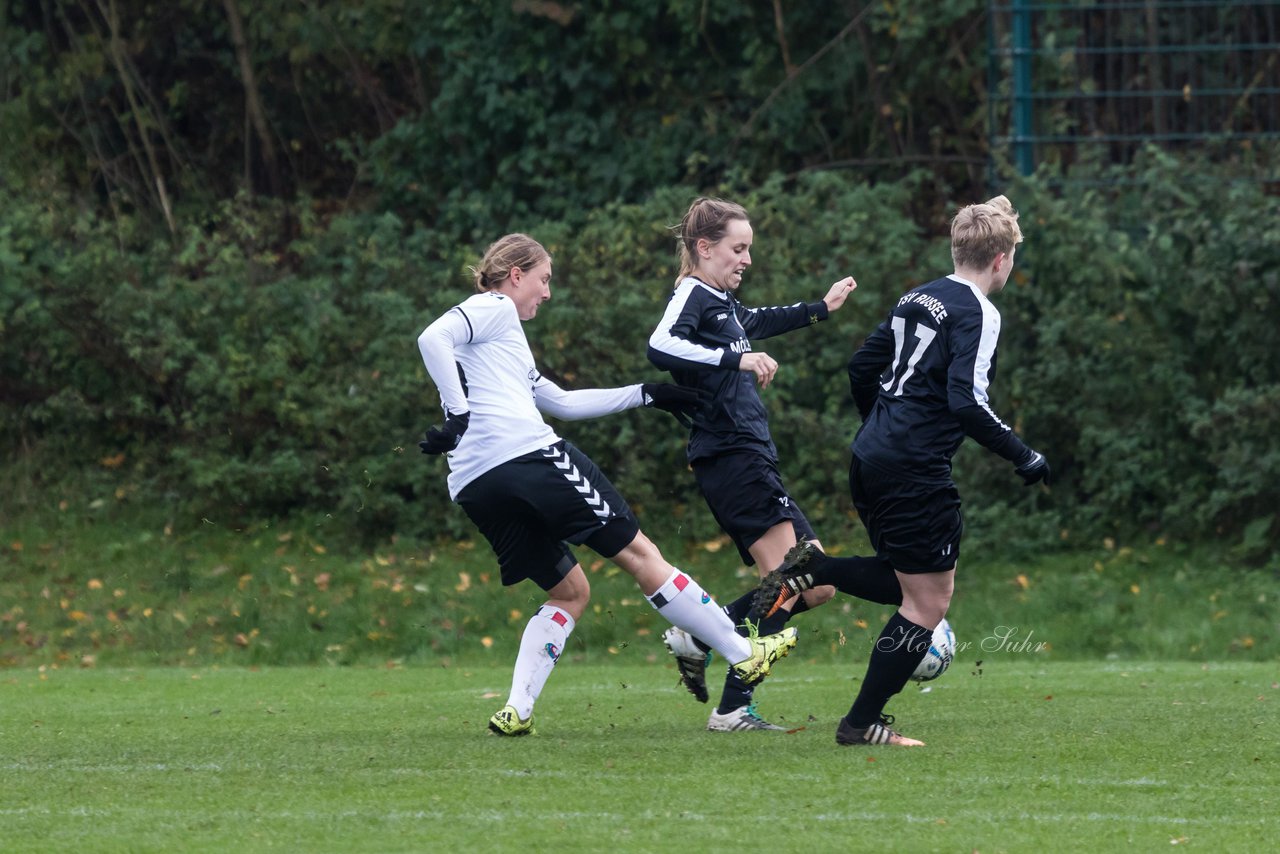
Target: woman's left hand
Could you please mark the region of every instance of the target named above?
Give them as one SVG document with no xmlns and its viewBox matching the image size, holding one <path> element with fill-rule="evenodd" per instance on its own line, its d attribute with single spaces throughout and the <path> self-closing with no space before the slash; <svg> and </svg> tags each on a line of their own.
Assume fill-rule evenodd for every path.
<svg viewBox="0 0 1280 854">
<path fill-rule="evenodd" d="M 832 285 L 823 300 L 826 304 L 829 311 L 834 311 L 841 307 L 847 298 L 858 285 L 852 277 L 846 277 Z"/>
</svg>

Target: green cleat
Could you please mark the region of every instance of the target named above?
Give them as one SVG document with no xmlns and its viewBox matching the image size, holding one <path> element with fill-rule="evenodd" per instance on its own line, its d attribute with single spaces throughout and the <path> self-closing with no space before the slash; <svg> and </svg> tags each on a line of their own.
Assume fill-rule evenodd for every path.
<svg viewBox="0 0 1280 854">
<path fill-rule="evenodd" d="M 490 731 L 499 736 L 509 736 L 513 737 L 531 735 L 535 734 L 532 715 L 526 720 L 521 720 L 516 710 L 510 705 L 508 705 L 493 715 L 488 724 Z"/>
<path fill-rule="evenodd" d="M 749 687 L 760 682 L 770 674 L 772 664 L 784 657 L 794 648 L 797 642 L 797 630 L 793 627 L 788 627 L 778 633 L 761 637 L 754 635 L 748 638 L 754 653 L 748 658 L 731 666 L 734 671 Z"/>
</svg>

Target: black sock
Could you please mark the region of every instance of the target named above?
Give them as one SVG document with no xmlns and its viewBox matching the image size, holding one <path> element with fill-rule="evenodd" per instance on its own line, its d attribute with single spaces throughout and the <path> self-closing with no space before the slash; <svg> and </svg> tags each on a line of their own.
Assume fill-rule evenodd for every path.
<svg viewBox="0 0 1280 854">
<path fill-rule="evenodd" d="M 749 612 L 757 589 L 754 586 L 741 596 L 723 608 L 723 609 L 735 626 L 740 626 L 746 616 Z"/>
<path fill-rule="evenodd" d="M 900 605 L 902 601 L 902 590 L 896 574 L 889 563 L 878 557 L 835 557 L 823 555 L 814 557 L 813 568 L 815 586 L 832 585 L 842 593 L 876 603 Z"/>
<path fill-rule="evenodd" d="M 729 667 L 717 712 L 723 714 L 750 704 L 753 696 L 754 687 L 747 685 L 730 666 Z M 780 610 L 770 617 L 761 621 L 757 631 L 760 636 L 776 633 L 784 627 L 791 614 Z M 747 630 L 743 625 L 737 625 L 738 634 L 747 635 Z"/>
<path fill-rule="evenodd" d="M 932 630 L 916 624 L 896 612 L 889 620 L 874 645 L 863 683 L 847 717 L 850 725 L 859 728 L 866 727 L 877 721 L 890 698 L 901 691 L 927 652 L 932 638 Z"/>
</svg>

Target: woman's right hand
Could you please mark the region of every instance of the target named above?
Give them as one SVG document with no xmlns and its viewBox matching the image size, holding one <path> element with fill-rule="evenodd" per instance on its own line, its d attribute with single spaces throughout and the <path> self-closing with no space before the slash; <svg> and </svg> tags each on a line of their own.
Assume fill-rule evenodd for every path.
<svg viewBox="0 0 1280 854">
<path fill-rule="evenodd" d="M 778 363 L 765 352 L 749 352 L 742 355 L 740 362 L 740 370 L 753 372 L 761 389 L 767 388 L 778 370 Z"/>
</svg>

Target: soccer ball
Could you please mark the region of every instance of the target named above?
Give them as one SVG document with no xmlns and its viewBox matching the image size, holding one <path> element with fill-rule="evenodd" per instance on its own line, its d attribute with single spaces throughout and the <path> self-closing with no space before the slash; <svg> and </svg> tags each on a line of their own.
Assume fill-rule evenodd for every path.
<svg viewBox="0 0 1280 854">
<path fill-rule="evenodd" d="M 912 679 L 918 682 L 926 682 L 938 678 L 948 667 L 952 661 L 956 650 L 956 641 L 955 634 L 945 617 L 934 630 L 930 646 L 924 657 L 912 675 Z"/>
</svg>

